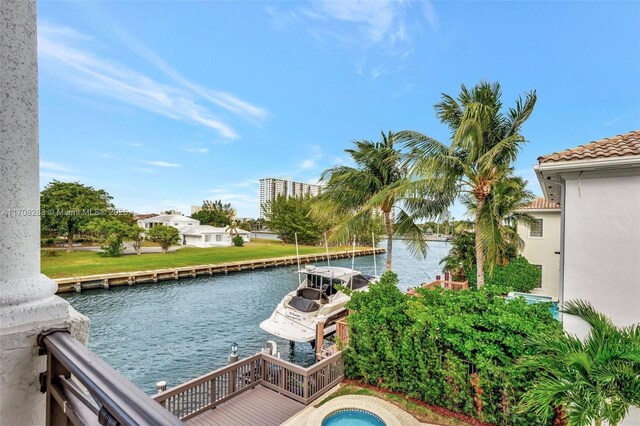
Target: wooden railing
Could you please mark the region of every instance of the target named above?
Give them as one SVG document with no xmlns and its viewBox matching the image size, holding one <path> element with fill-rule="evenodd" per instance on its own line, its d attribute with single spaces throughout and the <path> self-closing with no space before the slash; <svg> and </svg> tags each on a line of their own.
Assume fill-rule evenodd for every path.
<svg viewBox="0 0 640 426">
<path fill-rule="evenodd" d="M 469 289 L 468 281 L 460 281 L 440 280 L 436 280 L 429 283 L 425 283 L 420 286 L 420 288 L 426 288 L 431 289 L 439 287 L 456 291 L 462 290 Z M 418 295 L 416 289 L 409 289 L 407 293 L 411 295 Z"/>
<path fill-rule="evenodd" d="M 40 353 L 47 355 L 47 371 L 41 374 L 41 391 L 46 394 L 46 426 L 89 425 L 113 425 L 130 426 L 183 425 L 181 421 L 121 375 L 74 338 L 65 329 L 41 334 L 38 338 Z"/>
<path fill-rule="evenodd" d="M 336 321 L 336 342 L 339 343 L 340 347 L 344 347 L 348 346 L 349 342 L 349 333 L 348 326 L 346 317 Z"/>
<path fill-rule="evenodd" d="M 265 353 L 260 353 L 217 370 L 158 394 L 153 398 L 183 421 L 215 407 L 235 396 L 258 385 L 264 386 L 280 393 L 304 404 L 310 403 L 342 380 L 344 373 L 342 354 L 339 352 L 308 368 L 304 368 Z"/>
</svg>

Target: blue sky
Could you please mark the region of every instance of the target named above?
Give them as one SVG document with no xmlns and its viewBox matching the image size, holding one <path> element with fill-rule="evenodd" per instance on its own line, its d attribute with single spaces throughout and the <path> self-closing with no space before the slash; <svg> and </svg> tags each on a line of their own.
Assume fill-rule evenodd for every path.
<svg viewBox="0 0 640 426">
<path fill-rule="evenodd" d="M 177 208 L 186 213 L 205 199 L 219 199 L 234 204 L 240 216 L 258 217 L 258 178 L 269 176 L 288 176 L 301 181 L 316 182 L 322 170 L 336 164 L 350 164 L 343 151 L 356 139 L 378 139 L 381 130 L 413 129 L 447 142 L 449 131 L 434 118 L 433 107 L 442 92 L 457 95 L 461 83 L 472 85 L 482 79 L 501 82 L 507 107 L 528 90 L 537 89 L 537 109 L 522 131 L 530 142 L 524 148 L 515 167 L 539 194 L 532 167 L 538 156 L 640 127 L 640 2 L 336 2 L 195 2 L 173 1 L 65 2 L 44 0 L 39 3 L 40 128 L 41 186 L 54 178 L 80 182 L 109 191 L 118 207 L 144 213 Z M 464 212 L 456 205 L 452 214 L 461 218 Z"/>
</svg>

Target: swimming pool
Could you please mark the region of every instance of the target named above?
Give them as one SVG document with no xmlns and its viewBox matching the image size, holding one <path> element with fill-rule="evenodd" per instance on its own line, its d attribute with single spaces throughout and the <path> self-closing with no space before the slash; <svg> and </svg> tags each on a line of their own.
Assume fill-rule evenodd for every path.
<svg viewBox="0 0 640 426">
<path fill-rule="evenodd" d="M 539 303 L 550 303 L 549 309 L 555 319 L 559 321 L 559 310 L 558 301 L 551 296 L 517 292 L 511 292 L 507 294 L 507 299 L 514 299 L 520 297 L 524 298 L 528 304 Z"/>
<path fill-rule="evenodd" d="M 343 409 L 334 412 L 325 418 L 322 422 L 322 426 L 385 426 L 385 424 L 380 417 L 368 411 L 356 409 Z"/>
</svg>

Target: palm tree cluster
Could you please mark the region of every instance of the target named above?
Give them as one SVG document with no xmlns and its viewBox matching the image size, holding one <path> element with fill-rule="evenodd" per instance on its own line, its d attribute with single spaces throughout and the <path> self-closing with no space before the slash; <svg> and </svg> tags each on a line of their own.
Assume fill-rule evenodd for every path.
<svg viewBox="0 0 640 426">
<path fill-rule="evenodd" d="M 411 177 L 408 187 L 418 192 L 431 201 L 429 213 L 433 214 L 446 209 L 457 199 L 462 199 L 474 217 L 476 262 L 478 288 L 484 284 L 484 264 L 491 266 L 497 264 L 504 254 L 504 250 L 515 237 L 513 223 L 517 216 L 513 209 L 530 198 L 530 194 L 524 192 L 524 182 L 513 175 L 513 165 L 522 146 L 527 140 L 519 131 L 533 111 L 536 100 L 535 90 L 528 93 L 506 112 L 502 111 L 501 90 L 499 83 L 482 82 L 470 89 L 463 85 L 457 99 L 443 93 L 441 101 L 435 105 L 436 116 L 451 130 L 451 143 L 447 145 L 416 131 L 402 131 L 398 136 L 408 151 L 407 156 Z"/>
<path fill-rule="evenodd" d="M 490 273 L 493 266 L 504 262 L 510 247 L 523 245 L 516 232 L 516 221 L 533 222 L 531 217 L 517 211 L 533 198 L 531 193 L 525 189 L 526 182 L 513 174 L 513 166 L 520 148 L 526 141 L 520 130 L 533 111 L 536 100 L 535 91 L 517 100 L 515 106 L 504 112 L 502 106 L 500 84 L 482 82 L 470 89 L 463 85 L 457 99 L 445 94 L 435 108 L 437 117 L 451 129 L 451 143 L 447 145 L 415 131 L 383 134 L 380 143 L 364 140 L 354 141 L 355 148 L 345 150 L 355 163 L 355 167 L 337 166 L 326 170 L 321 177 L 326 186 L 315 207 L 317 213 L 340 218 L 332 233 L 333 237 L 340 239 L 369 227 L 381 216 L 387 239 L 387 269 L 392 267 L 392 237 L 404 238 L 414 253 L 424 255 L 427 248 L 418 220 L 436 218 L 450 207 L 456 199 L 460 199 L 474 217 L 475 253 L 478 286 L 483 286 L 485 263 Z"/>
<path fill-rule="evenodd" d="M 523 397 L 519 408 L 523 411 L 533 411 L 545 425 L 551 420 L 564 419 L 571 425 L 579 426 L 600 425 L 605 422 L 613 426 L 621 422 L 627 414 L 631 406 L 640 407 L 640 324 L 627 327 L 617 327 L 605 316 L 584 301 L 570 301 L 562 311 L 570 315 L 577 315 L 592 327 L 585 340 L 567 333 L 559 335 L 539 335 L 534 338 L 535 355 L 525 358 L 523 363 L 540 373 L 531 388 Z"/>
</svg>

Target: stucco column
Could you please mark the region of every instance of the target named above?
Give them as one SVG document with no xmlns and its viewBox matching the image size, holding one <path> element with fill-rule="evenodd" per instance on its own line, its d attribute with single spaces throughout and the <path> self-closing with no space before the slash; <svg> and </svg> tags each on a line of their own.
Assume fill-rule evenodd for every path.
<svg viewBox="0 0 640 426">
<path fill-rule="evenodd" d="M 78 338 L 86 340 L 88 320 L 73 310 L 67 302 L 55 295 L 56 284 L 40 273 L 39 175 L 38 130 L 38 103 L 36 5 L 35 0 L 0 0 L 0 308 L 0 423 L 10 425 L 43 425 L 45 417 L 45 398 L 39 391 L 39 373 L 44 370 L 44 357 L 37 355 L 36 338 L 41 331 L 55 327 L 69 327 Z"/>
</svg>

